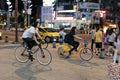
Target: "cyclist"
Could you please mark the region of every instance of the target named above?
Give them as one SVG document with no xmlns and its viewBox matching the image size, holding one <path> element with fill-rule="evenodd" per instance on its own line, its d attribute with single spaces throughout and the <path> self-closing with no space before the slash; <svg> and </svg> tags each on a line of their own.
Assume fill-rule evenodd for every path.
<svg viewBox="0 0 120 80">
<path fill-rule="evenodd" d="M 29 28 L 25 30 L 25 31 L 22 36 L 23 41 L 27 43 L 28 48 L 29 56 L 30 59 L 34 59 L 31 53 L 31 50 L 34 45 L 38 44 L 39 46 L 39 41 L 37 39 L 36 34 L 42 41 L 42 39 L 38 32 L 38 26 L 39 26 L 38 22 L 35 22 L 31 25 L 33 26 Z"/>
<path fill-rule="evenodd" d="M 77 51 L 78 45 L 79 47 L 79 42 L 75 41 L 74 38 L 75 37 L 79 39 L 82 39 L 74 34 L 77 34 L 75 33 L 76 31 L 76 27 L 72 27 L 72 28 L 68 34 L 66 34 L 64 41 L 64 42 L 69 44 L 70 45 L 74 47 L 69 51 L 69 55 L 65 57 L 67 58 L 66 59 L 70 57 L 72 53 L 73 50 Z"/>
</svg>

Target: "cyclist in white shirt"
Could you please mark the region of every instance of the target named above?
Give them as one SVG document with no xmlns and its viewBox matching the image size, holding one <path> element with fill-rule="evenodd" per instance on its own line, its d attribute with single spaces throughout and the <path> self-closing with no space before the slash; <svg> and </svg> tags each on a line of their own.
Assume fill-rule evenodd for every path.
<svg viewBox="0 0 120 80">
<path fill-rule="evenodd" d="M 29 28 L 25 30 L 22 36 L 23 41 L 26 42 L 28 47 L 28 51 L 30 51 L 29 54 L 29 56 L 33 56 L 30 54 L 30 53 L 33 46 L 37 44 L 39 45 L 39 41 L 37 41 L 37 39 L 36 34 L 42 41 L 42 39 L 38 32 L 38 28 L 37 27 L 39 26 L 37 22 L 34 22 L 32 26 L 32 27 Z M 33 58 L 34 57 L 32 57 L 32 58 Z"/>
</svg>

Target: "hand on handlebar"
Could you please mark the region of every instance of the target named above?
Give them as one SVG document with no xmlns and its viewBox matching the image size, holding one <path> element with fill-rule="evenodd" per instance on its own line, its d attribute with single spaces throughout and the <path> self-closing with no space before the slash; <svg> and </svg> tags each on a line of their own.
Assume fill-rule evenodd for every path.
<svg viewBox="0 0 120 80">
<path fill-rule="evenodd" d="M 45 42 L 46 41 L 42 40 L 41 43 L 44 44 Z"/>
</svg>

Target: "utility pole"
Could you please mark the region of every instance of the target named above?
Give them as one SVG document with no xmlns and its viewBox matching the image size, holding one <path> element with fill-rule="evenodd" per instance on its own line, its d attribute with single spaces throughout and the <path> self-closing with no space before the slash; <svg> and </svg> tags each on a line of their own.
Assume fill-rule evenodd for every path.
<svg viewBox="0 0 120 80">
<path fill-rule="evenodd" d="M 16 0 L 15 3 L 15 30 L 16 28 L 15 35 L 15 43 L 19 42 L 18 39 L 18 29 L 17 31 L 18 25 L 18 0 Z"/>
<path fill-rule="evenodd" d="M 76 0 L 76 27 L 78 27 L 78 21 L 77 23 L 78 19 L 78 14 L 79 4 L 78 6 L 79 0 Z"/>
</svg>

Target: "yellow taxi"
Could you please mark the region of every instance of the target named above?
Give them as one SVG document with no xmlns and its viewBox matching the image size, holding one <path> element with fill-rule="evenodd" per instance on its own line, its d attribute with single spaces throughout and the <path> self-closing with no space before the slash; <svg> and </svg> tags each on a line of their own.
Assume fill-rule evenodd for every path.
<svg viewBox="0 0 120 80">
<path fill-rule="evenodd" d="M 56 29 L 52 28 L 43 27 L 39 27 L 40 34 L 42 38 L 43 39 L 48 42 L 58 41 L 59 33 Z"/>
</svg>

